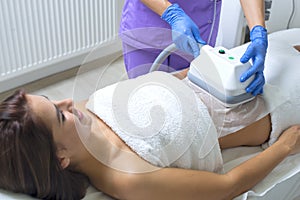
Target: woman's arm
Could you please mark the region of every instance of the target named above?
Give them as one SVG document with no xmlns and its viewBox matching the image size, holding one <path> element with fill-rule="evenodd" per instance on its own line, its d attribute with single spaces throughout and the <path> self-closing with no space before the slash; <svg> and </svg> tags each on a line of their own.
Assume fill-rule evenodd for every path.
<svg viewBox="0 0 300 200">
<path fill-rule="evenodd" d="M 254 26 L 259 25 L 265 27 L 264 8 L 264 1 L 262 0 L 240 0 L 245 16 L 247 20 L 249 29 L 251 30 Z"/>
<path fill-rule="evenodd" d="M 161 16 L 166 9 L 167 8 L 172 4 L 167 0 L 142 0 L 140 1 L 144 4 L 160 16 Z"/>
<path fill-rule="evenodd" d="M 291 154 L 298 153 L 300 150 L 300 126 L 293 126 L 284 132 L 276 143 L 258 155 L 245 162 L 223 175 L 209 172 L 171 168 L 167 168 L 143 174 L 127 174 L 122 178 L 123 183 L 127 182 L 127 186 L 120 190 L 121 197 L 132 200 L 137 199 L 149 200 L 156 199 L 168 200 L 181 199 L 206 199 L 210 200 L 217 199 L 231 199 L 249 190 L 264 178 L 269 173 L 285 158 Z M 124 186 L 126 184 L 120 184 Z"/>
</svg>

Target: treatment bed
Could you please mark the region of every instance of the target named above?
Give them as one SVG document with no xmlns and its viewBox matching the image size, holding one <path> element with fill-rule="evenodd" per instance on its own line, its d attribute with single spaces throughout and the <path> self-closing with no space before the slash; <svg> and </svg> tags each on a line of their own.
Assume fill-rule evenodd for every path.
<svg viewBox="0 0 300 200">
<path fill-rule="evenodd" d="M 300 200 L 300 154 L 287 157 L 279 166 L 278 166 L 262 181 L 249 191 L 234 199 L 236 200 L 256 200 L 260 199 L 269 200 Z M 279 67 L 283 64 L 288 66 L 290 64 L 285 62 L 285 55 L 290 52 L 299 62 L 296 62 L 300 64 L 300 51 L 293 47 L 300 44 L 300 28 L 292 29 L 276 32 L 269 35 L 269 45 L 268 54 L 266 60 L 266 64 L 265 75 L 267 83 L 271 84 L 274 79 L 278 79 L 277 75 L 280 74 L 282 76 L 285 74 L 280 72 Z M 224 168 L 226 172 L 240 163 L 254 156 L 264 149 L 261 147 L 238 147 L 221 151 L 224 163 Z M 90 186 L 84 199 L 87 200 L 114 200 L 110 197 Z M 18 194 L 6 191 L 0 189 L 0 199 L 35 199 L 23 194 Z M 235 48 L 234 52 L 240 55 L 244 52 L 247 44 Z M 300 78 L 300 69 L 295 72 L 296 77 Z M 281 77 L 281 81 L 288 81 L 290 77 Z"/>
</svg>

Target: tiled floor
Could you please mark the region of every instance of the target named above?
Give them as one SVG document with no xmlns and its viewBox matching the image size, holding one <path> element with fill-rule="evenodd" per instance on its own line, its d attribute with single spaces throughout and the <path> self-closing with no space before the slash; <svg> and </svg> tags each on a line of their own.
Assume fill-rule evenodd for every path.
<svg viewBox="0 0 300 200">
<path fill-rule="evenodd" d="M 87 98 L 97 89 L 101 88 L 105 86 L 121 80 L 127 79 L 127 74 L 126 74 L 123 62 L 123 58 L 120 54 L 115 56 L 108 63 L 104 64 L 100 61 L 95 61 L 67 71 L 65 72 L 54 75 L 26 85 L 24 87 L 28 93 L 41 95 L 42 94 L 47 96 L 51 99 L 56 100 L 67 98 L 71 98 L 75 101 L 79 101 Z M 8 95 L 14 91 L 10 91 L 0 94 L 0 100 L 1 100 Z"/>
</svg>

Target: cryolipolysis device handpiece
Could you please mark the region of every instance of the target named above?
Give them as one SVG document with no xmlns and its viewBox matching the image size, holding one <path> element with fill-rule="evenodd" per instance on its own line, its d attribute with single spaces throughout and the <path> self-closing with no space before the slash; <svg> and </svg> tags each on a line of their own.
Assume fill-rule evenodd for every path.
<svg viewBox="0 0 300 200">
<path fill-rule="evenodd" d="M 239 57 L 233 54 L 227 49 L 223 47 L 216 47 L 214 48 L 208 45 L 204 45 L 201 49 L 200 55 L 191 62 L 189 71 L 188 72 L 188 76 L 189 80 L 216 98 L 227 107 L 232 107 L 240 104 L 249 101 L 255 97 L 252 94 L 246 93 L 246 87 L 254 80 L 254 76 L 250 77 L 246 82 L 240 82 L 240 78 L 242 74 L 248 70 L 251 66 L 250 62 L 244 63 L 246 64 L 241 63 Z"/>
<path fill-rule="evenodd" d="M 246 87 L 254 80 L 254 76 L 250 77 L 246 82 L 240 82 L 240 76 L 250 68 L 251 64 L 248 62 L 244 64 L 239 61 L 239 57 L 235 55 L 229 50 L 223 47 L 216 47 L 214 48 L 208 45 L 200 46 L 201 50 L 200 55 L 191 62 L 189 71 L 188 72 L 188 79 L 199 87 L 203 89 L 213 97 L 218 100 L 227 107 L 233 107 L 249 101 L 255 97 L 251 94 L 246 92 Z M 161 64 L 171 53 L 177 49 L 175 44 L 171 44 L 161 52 L 154 62 L 151 67 L 150 72 L 158 70 Z"/>
</svg>

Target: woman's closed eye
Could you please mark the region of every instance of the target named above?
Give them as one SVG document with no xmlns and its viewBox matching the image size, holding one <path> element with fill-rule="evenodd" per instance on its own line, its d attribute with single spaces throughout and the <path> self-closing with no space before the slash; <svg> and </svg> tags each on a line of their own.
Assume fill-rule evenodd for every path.
<svg viewBox="0 0 300 200">
<path fill-rule="evenodd" d="M 59 109 L 57 105 L 53 103 L 53 104 L 55 108 L 57 117 L 60 124 L 64 122 L 66 119 L 66 118 L 62 110 Z M 40 95 L 43 97 L 50 101 L 50 100 L 47 96 L 43 95 Z"/>
<path fill-rule="evenodd" d="M 65 122 L 66 118 L 62 110 L 60 110 L 61 118 L 62 122 Z"/>
<path fill-rule="evenodd" d="M 53 104 L 56 110 L 56 114 L 59 122 L 61 125 L 65 120 L 66 119 L 64 114 L 62 110 L 60 110 L 56 104 Z"/>
</svg>

